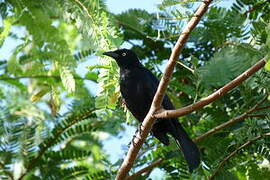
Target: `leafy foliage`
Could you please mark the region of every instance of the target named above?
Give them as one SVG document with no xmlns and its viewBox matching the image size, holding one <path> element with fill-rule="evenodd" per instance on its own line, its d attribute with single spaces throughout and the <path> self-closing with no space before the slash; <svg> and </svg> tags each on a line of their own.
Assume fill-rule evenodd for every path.
<svg viewBox="0 0 270 180">
<path fill-rule="evenodd" d="M 178 65 L 171 81 L 168 93 L 178 107 L 189 104 L 210 94 L 213 90 L 222 86 L 237 76 L 255 63 L 269 52 L 269 49 L 265 47 L 266 38 L 257 38 L 259 34 L 268 34 L 266 23 L 262 23 L 262 26 L 258 27 L 260 31 L 254 32 L 256 22 L 260 23 L 262 19 L 250 18 L 249 13 L 258 11 L 258 16 L 262 16 L 264 22 L 269 22 L 269 16 L 257 8 L 241 16 L 245 11 L 241 13 L 234 8 L 236 4 L 232 4 L 232 8 L 228 9 L 217 7 L 211 7 L 206 15 L 191 36 L 181 56 L 181 62 L 190 68 L 195 69 L 195 75 L 184 66 Z M 139 48 L 146 49 L 151 47 L 151 51 L 146 51 L 139 57 L 148 62 L 144 63 L 159 75 L 160 70 L 155 68 L 157 63 L 162 64 L 162 60 L 169 56 L 169 51 L 165 51 L 169 46 L 175 42 L 173 37 L 178 37 L 185 20 L 189 18 L 190 10 L 197 5 L 189 2 L 180 7 L 179 1 L 165 1 L 160 6 L 162 13 L 159 20 L 154 14 L 152 20 L 147 15 L 144 22 L 151 22 L 155 21 L 155 24 L 163 24 L 162 28 L 158 29 L 155 25 L 148 23 L 140 28 L 140 33 L 123 24 L 124 34 L 124 39 L 127 41 L 134 39 L 141 40 L 137 43 L 132 42 L 132 48 L 140 55 L 143 51 Z M 262 71 L 211 105 L 194 113 L 181 118 L 185 127 L 190 127 L 190 133 L 197 136 L 222 123 L 243 113 L 262 98 L 262 94 L 268 95 L 270 85 L 266 85 L 269 79 L 269 73 Z M 258 124 L 252 124 L 238 123 L 233 126 L 215 134 L 199 143 L 202 153 L 204 165 L 197 172 L 190 174 L 185 171 L 186 167 L 179 158 L 179 153 L 177 158 L 164 161 L 160 167 L 166 172 L 166 179 L 190 178 L 195 179 L 207 179 L 213 174 L 223 159 L 248 140 L 262 133 L 268 131 L 254 130 L 258 133 L 246 130 L 254 127 L 258 127 Z M 260 153 L 260 149 L 254 149 L 249 155 L 249 146 L 237 153 L 235 157 L 229 160 L 230 165 L 226 165 L 219 171 L 217 179 L 246 179 L 245 173 L 250 172 L 249 176 L 257 171 L 258 166 L 261 162 L 250 160 L 249 156 Z M 145 33 L 149 37 L 160 37 L 153 42 L 162 45 L 163 55 L 159 57 L 160 53 L 155 51 L 157 46 L 149 46 L 144 35 Z M 258 112 L 258 117 L 254 116 L 246 121 L 259 122 L 265 122 L 265 128 L 268 124 L 267 115 L 269 110 L 262 112 Z M 149 160 L 141 160 L 142 164 L 162 157 L 167 160 L 169 158 L 159 154 L 150 147 L 151 153 Z M 259 141 L 254 142 L 251 146 L 259 147 L 260 145 L 267 144 L 267 139 L 264 138 Z M 240 6 L 250 9 L 257 3 L 248 1 Z M 263 8 L 267 9 L 270 7 L 265 3 Z M 267 107 L 269 103 L 267 100 L 263 105 Z M 263 173 L 267 168 L 258 170 Z M 179 8 L 184 8 L 184 11 L 179 12 Z M 129 11 L 131 15 L 135 16 L 133 11 Z M 151 27 L 151 30 L 146 29 L 147 25 Z M 251 168 L 243 170 L 243 166 Z M 242 129 L 241 134 L 239 129 Z M 237 1 L 238 4 L 242 2 Z"/>
<path fill-rule="evenodd" d="M 255 64 L 258 59 L 262 58 L 260 52 L 255 49 L 253 49 L 247 45 L 240 45 L 242 46 L 227 47 L 222 49 L 211 58 L 209 63 L 198 70 L 198 76 L 200 76 L 203 85 L 207 87 L 220 87 L 224 85 L 243 72 L 254 64 Z M 221 78 L 216 78 L 219 77 Z"/>
<path fill-rule="evenodd" d="M 95 71 L 89 71 L 85 76 L 81 72 L 76 73 L 77 64 L 86 60 L 89 55 L 112 48 L 116 44 L 121 44 L 121 38 L 116 37 L 116 32 L 109 22 L 109 15 L 103 2 L 98 1 L 91 3 L 87 1 L 38 1 L 26 0 L 14 1 L 13 0 L 1 2 L 1 17 L 4 23 L 1 29 L 1 46 L 5 47 L 5 41 L 9 42 L 12 38 L 15 47 L 10 57 L 6 56 L 7 60 L 1 61 L 0 83 L 1 87 L 1 150 L 1 159 L 0 163 L 1 169 L 1 178 L 22 179 L 71 179 L 104 176 L 97 172 L 107 171 L 107 177 L 111 176 L 110 169 L 100 161 L 107 161 L 107 157 L 101 150 L 100 138 L 97 134 L 104 132 L 115 133 L 115 131 L 109 128 L 96 116 L 95 105 L 95 100 L 88 90 L 84 80 L 90 80 L 97 81 L 99 74 Z M 93 13 L 97 19 L 89 20 L 89 12 Z M 120 128 L 120 123 L 112 123 L 110 124 Z M 99 43 L 101 38 L 105 39 L 103 44 Z M 94 8 L 100 12 L 97 17 Z M 75 102 L 72 106 L 68 105 L 71 101 Z M 96 24 L 99 20 L 105 23 Z M 93 30 L 91 34 L 84 33 Z"/>
<path fill-rule="evenodd" d="M 108 134 L 119 138 L 126 129 L 123 125 L 124 119 L 130 124 L 134 124 L 132 115 L 120 107 L 118 80 L 118 67 L 114 60 L 103 58 L 102 52 L 120 47 L 125 40 L 138 55 L 145 66 L 159 77 L 164 69 L 164 64 L 170 55 L 171 49 L 199 3 L 195 1 L 185 1 L 165 0 L 160 4 L 158 12 L 152 13 L 139 9 L 130 9 L 120 14 L 111 14 L 103 1 L 97 0 L 46 0 L 2 0 L 0 4 L 0 13 L 2 21 L 0 29 L 0 50 L 6 49 L 6 44 L 13 44 L 14 48 L 0 60 L 0 179 L 114 179 L 123 157 L 114 163 L 104 150 L 103 145 Z M 148 137 L 147 144 L 143 147 L 131 172 L 135 172 L 161 158 L 165 159 L 158 165 L 163 174 L 162 179 L 261 179 L 269 174 L 269 122 L 269 90 L 270 78 L 268 62 L 264 68 L 229 93 L 213 103 L 180 119 L 187 132 L 194 138 L 231 119 L 247 113 L 244 119 L 221 130 L 198 142 L 202 157 L 202 166 L 191 174 L 180 152 L 173 141 L 170 146 L 163 146 L 152 137 Z M 237 0 L 223 7 L 217 3 L 210 8 L 188 40 L 177 64 L 167 92 L 176 107 L 181 107 L 195 102 L 205 97 L 234 78 L 265 56 L 269 60 L 270 36 L 270 10 L 268 1 L 256 0 Z M 151 171 L 142 175 L 137 179 L 152 179 Z M 87 66 L 87 70 L 82 70 L 82 66 Z M 254 111 L 248 111 L 255 106 Z"/>
<path fill-rule="evenodd" d="M 92 156 L 94 163 L 98 157 L 91 153 L 99 144 L 96 139 L 90 135 L 101 127 L 102 122 L 97 120 L 92 108 L 90 107 L 86 107 L 84 103 L 83 110 L 71 112 L 65 118 L 57 117 L 58 121 L 52 129 L 50 134 L 46 129 L 43 130 L 39 128 L 38 121 L 32 121 L 32 123 L 26 118 L 20 118 L 13 115 L 7 110 L 1 111 L 1 126 L 5 128 L 1 133 L 2 140 L 1 145 L 1 162 L 7 170 L 1 173 L 4 178 L 4 174 L 10 174 L 7 172 L 11 171 L 13 166 L 11 166 L 14 162 L 19 163 L 25 168 L 25 171 L 16 175 L 23 178 L 26 174 L 28 178 L 34 178 L 34 174 L 30 172 L 38 172 L 40 178 L 51 179 L 67 177 L 72 178 L 87 175 L 90 167 L 83 164 L 83 161 L 90 156 Z M 75 142 L 79 142 L 82 137 L 85 143 L 90 143 L 91 145 L 78 146 Z M 9 123 L 6 119 L 12 120 Z M 97 164 L 92 166 L 97 167 L 98 162 Z"/>
</svg>

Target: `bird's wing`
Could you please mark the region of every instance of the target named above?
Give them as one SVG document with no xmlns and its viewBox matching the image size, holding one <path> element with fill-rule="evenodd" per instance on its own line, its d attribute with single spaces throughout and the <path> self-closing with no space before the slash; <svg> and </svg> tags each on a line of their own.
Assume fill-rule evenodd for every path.
<svg viewBox="0 0 270 180">
<path fill-rule="evenodd" d="M 152 72 L 147 69 L 144 68 L 145 73 L 145 77 L 148 79 L 145 82 L 145 93 L 146 91 L 151 102 L 155 94 L 159 84 L 159 81 Z M 162 104 L 163 108 L 168 110 L 172 109 L 176 109 L 175 108 L 167 95 L 165 94 Z"/>
<path fill-rule="evenodd" d="M 166 133 L 170 133 L 175 139 L 180 149 L 182 149 L 184 156 L 187 161 L 190 171 L 191 171 L 199 166 L 200 162 L 200 154 L 198 149 L 196 145 L 190 138 L 176 118 L 166 118 L 162 119 L 158 119 L 155 123 L 152 128 L 153 135 L 163 143 L 163 144 L 168 145 L 169 143 L 169 139 Z M 145 75 L 146 79 L 145 86 L 145 91 L 150 99 L 150 104 L 156 92 L 159 82 L 157 78 L 148 70 L 145 70 Z M 163 108 L 168 110 L 173 109 L 175 109 L 172 103 L 167 95 L 165 95 L 162 104 Z"/>
</svg>

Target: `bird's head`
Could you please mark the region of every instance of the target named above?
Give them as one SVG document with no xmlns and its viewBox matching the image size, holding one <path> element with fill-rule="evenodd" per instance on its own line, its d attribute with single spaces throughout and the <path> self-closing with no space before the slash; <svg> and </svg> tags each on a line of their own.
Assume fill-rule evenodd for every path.
<svg viewBox="0 0 270 180">
<path fill-rule="evenodd" d="M 138 57 L 137 56 L 132 50 L 126 49 L 117 49 L 119 50 L 104 52 L 103 55 L 106 55 L 111 57 L 116 60 L 117 63 L 120 68 L 123 67 L 123 68 L 126 67 L 143 66 L 142 65 L 139 61 Z"/>
</svg>

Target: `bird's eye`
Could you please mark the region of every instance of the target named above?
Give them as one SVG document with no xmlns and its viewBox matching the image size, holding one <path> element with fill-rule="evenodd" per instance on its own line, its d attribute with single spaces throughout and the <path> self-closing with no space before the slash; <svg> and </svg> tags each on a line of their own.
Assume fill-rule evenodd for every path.
<svg viewBox="0 0 270 180">
<path fill-rule="evenodd" d="M 126 53 L 122 53 L 122 56 L 126 56 Z"/>
</svg>

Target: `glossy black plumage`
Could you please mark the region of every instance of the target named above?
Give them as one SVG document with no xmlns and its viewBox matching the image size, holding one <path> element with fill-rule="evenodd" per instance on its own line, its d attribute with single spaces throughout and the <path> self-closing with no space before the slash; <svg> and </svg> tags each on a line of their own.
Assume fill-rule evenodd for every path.
<svg viewBox="0 0 270 180">
<path fill-rule="evenodd" d="M 141 122 L 143 121 L 149 110 L 154 96 L 158 86 L 159 80 L 147 69 L 140 63 L 138 58 L 136 54 L 132 51 L 127 49 L 122 49 L 114 51 L 106 52 L 103 54 L 111 57 L 115 59 L 117 63 L 120 68 L 120 88 L 121 94 L 126 103 L 127 107 L 137 120 Z M 187 162 L 190 170 L 191 171 L 199 166 L 200 160 L 200 155 L 197 147 L 192 141 L 176 118 L 168 118 L 164 119 L 157 119 L 153 126 L 151 130 L 152 134 L 164 144 L 169 146 L 169 139 L 167 134 L 171 134 L 175 139 L 177 144 L 182 151 Z M 164 109 L 175 109 L 173 105 L 167 95 L 165 95 L 162 105 Z"/>
</svg>

